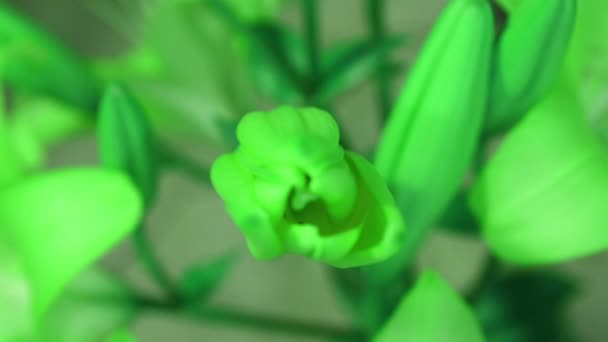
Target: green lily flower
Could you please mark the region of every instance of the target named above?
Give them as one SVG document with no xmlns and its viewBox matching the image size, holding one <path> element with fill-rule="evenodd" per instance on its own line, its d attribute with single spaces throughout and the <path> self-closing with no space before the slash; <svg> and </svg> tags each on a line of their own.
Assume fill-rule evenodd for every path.
<svg viewBox="0 0 608 342">
<path fill-rule="evenodd" d="M 238 125 L 237 136 L 240 146 L 232 153 L 224 155 L 215 161 L 211 171 L 212 184 L 226 204 L 227 211 L 244 234 L 251 252 L 256 259 L 272 259 L 286 253 L 295 253 L 339 267 L 352 267 L 378 262 L 392 256 L 401 244 L 404 231 L 404 223 L 391 195 L 381 177 L 368 161 L 353 152 L 345 151 L 339 144 L 339 128 L 329 113 L 313 108 L 299 109 L 282 107 L 270 112 L 254 112 L 245 116 Z"/>
</svg>

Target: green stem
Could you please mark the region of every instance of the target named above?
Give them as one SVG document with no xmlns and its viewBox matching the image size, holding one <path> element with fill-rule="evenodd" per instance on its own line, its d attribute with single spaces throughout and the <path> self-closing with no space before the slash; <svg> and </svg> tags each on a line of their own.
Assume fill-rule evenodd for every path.
<svg viewBox="0 0 608 342">
<path fill-rule="evenodd" d="M 376 88 L 379 114 L 384 123 L 390 113 L 391 106 L 389 76 L 387 73 L 387 59 L 385 54 L 381 54 L 379 66 L 376 72 Z M 385 1 L 383 0 L 367 0 L 368 25 L 372 35 L 372 39 L 379 44 L 385 39 L 386 34 L 384 26 L 383 13 L 384 15 Z"/>
<path fill-rule="evenodd" d="M 142 225 L 136 230 L 132 236 L 132 240 L 138 256 L 138 258 L 149 275 L 155 282 L 159 286 L 165 290 L 168 301 L 172 303 L 179 303 L 180 296 L 179 292 L 174 285 L 170 277 L 153 251 L 154 250 L 145 231 L 145 227 Z"/>
<path fill-rule="evenodd" d="M 175 314 L 176 313 L 181 314 L 184 318 L 193 319 L 199 321 L 203 320 L 228 325 L 237 325 L 240 327 L 247 327 L 277 333 L 277 332 L 294 335 L 322 338 L 329 338 L 333 340 L 348 341 L 363 341 L 363 334 L 359 331 L 346 328 L 337 327 L 321 323 L 314 323 L 295 321 L 280 317 L 264 317 L 249 313 L 240 312 L 233 309 L 214 307 L 189 307 L 181 309 L 173 304 L 146 298 L 136 297 L 136 302 L 141 309 Z"/>
<path fill-rule="evenodd" d="M 318 8 L 318 0 L 301 0 L 302 12 L 303 12 L 305 33 L 307 43 L 308 51 L 309 74 L 308 80 L 309 84 L 307 88 L 307 95 L 310 96 L 314 94 L 320 78 L 319 55 L 320 50 L 319 45 L 319 31 Z"/>
</svg>

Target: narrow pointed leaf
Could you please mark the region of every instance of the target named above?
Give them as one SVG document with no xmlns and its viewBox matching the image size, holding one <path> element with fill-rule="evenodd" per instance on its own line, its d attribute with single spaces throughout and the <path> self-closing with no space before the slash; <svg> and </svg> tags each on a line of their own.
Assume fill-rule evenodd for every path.
<svg viewBox="0 0 608 342">
<path fill-rule="evenodd" d="M 235 265 L 238 260 L 238 255 L 234 253 L 229 253 L 213 260 L 209 261 L 193 266 L 186 271 L 180 283 L 181 293 L 185 295 L 189 303 L 199 303 L 209 297 L 218 287 Z"/>
<path fill-rule="evenodd" d="M 404 41 L 403 37 L 391 37 L 378 42 L 374 41 L 362 41 L 350 42 L 339 44 L 330 49 L 324 56 L 323 77 L 320 87 L 314 96 L 318 103 L 325 103 L 338 95 L 370 78 L 378 68 L 382 67 L 383 56 L 389 55 L 392 52 L 403 45 Z"/>
<path fill-rule="evenodd" d="M 248 28 L 248 33 L 244 37 L 252 75 L 260 92 L 277 103 L 298 103 L 302 101 L 302 77 L 306 61 L 306 48 L 301 38 L 286 28 L 275 24 L 258 24 Z"/>
<path fill-rule="evenodd" d="M 234 7 L 224 0 L 204 0 L 203 2 L 229 27 L 238 35 L 244 46 L 246 59 L 249 63 L 250 71 L 258 91 L 272 100 L 282 104 L 290 104 L 302 102 L 302 73 L 307 56 L 306 48 L 301 38 L 283 26 L 270 22 L 249 23 L 241 18 Z"/>
<path fill-rule="evenodd" d="M 143 111 L 138 104 L 131 96 L 124 87 L 117 85 L 112 85 L 107 90 L 102 101 L 99 118 L 98 130 L 100 155 L 103 166 L 123 170 L 128 173 L 141 192 L 147 204 L 154 200 L 158 181 L 158 167 L 155 152 L 154 138 Z"/>
</svg>

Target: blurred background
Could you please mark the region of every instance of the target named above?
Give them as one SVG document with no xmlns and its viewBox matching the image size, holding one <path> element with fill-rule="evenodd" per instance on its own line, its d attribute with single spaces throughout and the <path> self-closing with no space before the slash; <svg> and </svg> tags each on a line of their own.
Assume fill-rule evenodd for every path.
<svg viewBox="0 0 608 342">
<path fill-rule="evenodd" d="M 172 275 L 176 276 L 193 263 L 221 255 L 228 250 L 236 248 L 244 251 L 245 257 L 228 276 L 224 284 L 210 301 L 249 312 L 313 322 L 326 322 L 338 326 L 349 326 L 349 319 L 336 294 L 330 278 L 322 265 L 296 256 L 287 256 L 271 262 L 256 262 L 248 254 L 241 235 L 231 222 L 213 190 L 177 173 L 169 173 L 162 179 L 158 201 L 147 221 L 158 254 Z M 141 34 L 137 19 L 139 10 L 135 7 L 120 10 L 125 21 L 117 24 L 100 15 L 100 8 L 121 8 L 110 0 L 12 0 L 11 3 L 84 54 L 93 57 L 111 57 L 122 53 L 132 47 L 134 38 Z M 568 304 L 568 318 L 581 341 L 602 342 L 608 337 L 608 314 L 608 252 L 556 267 L 580 279 L 578 293 Z M 143 342 L 182 341 L 314 341 L 318 339 L 289 336 L 209 322 L 194 321 L 162 314 L 146 314 L 138 318 L 134 325 L 134 332 Z M 470 238 L 444 231 L 436 231 L 426 243 L 417 261 L 420 267 L 435 267 L 457 290 L 466 291 L 478 275 L 485 252 L 484 244 Z M 386 23 L 389 32 L 407 36 L 407 43 L 396 52 L 396 60 L 402 62 L 392 85 L 395 95 L 407 75 L 407 70 L 445 0 L 387 0 Z M 332 104 L 332 108 L 351 137 L 355 149 L 365 153 L 373 148 L 380 130 L 374 89 L 370 83 L 364 83 L 339 96 Z M 353 0 L 320 1 L 322 46 L 328 46 L 343 39 L 368 36 L 364 2 Z M 102 261 L 103 265 L 151 293 L 158 292 L 138 263 L 131 245 L 126 242 L 114 250 Z M 97 163 L 95 139 L 92 135 L 80 137 L 53 149 L 49 158 L 50 167 Z M 218 152 L 208 141 L 187 138 L 191 132 L 180 133 L 173 142 L 193 158 L 207 165 Z M 297 31 L 302 25 L 297 2 L 286 1 L 279 14 L 280 20 Z M 205 70 L 191 68 L 192 77 L 204 79 L 208 77 Z M 214 52 L 203 47 L 200 53 Z M 92 6 L 88 1 L 106 4 Z M 256 102 L 262 108 L 271 104 Z"/>
</svg>

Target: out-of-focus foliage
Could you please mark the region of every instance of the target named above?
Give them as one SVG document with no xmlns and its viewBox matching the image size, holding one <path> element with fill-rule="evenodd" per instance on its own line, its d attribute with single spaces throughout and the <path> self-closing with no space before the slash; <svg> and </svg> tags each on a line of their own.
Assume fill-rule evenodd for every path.
<svg viewBox="0 0 608 342">
<path fill-rule="evenodd" d="M 76 168 L 49 172 L 25 178 L 0 190 L 0 239 L 19 258 L 32 290 L 33 313 L 36 319 L 41 319 L 67 284 L 79 273 L 134 229 L 138 221 L 142 206 L 139 195 L 125 175 L 116 171 L 109 171 L 90 168 Z"/>
<path fill-rule="evenodd" d="M 8 5 L 3 2 L 0 5 L 0 70 L 1 78 L 11 85 L 23 91 L 34 94 L 44 94 L 53 96 L 86 110 L 93 110 L 98 100 L 98 84 L 87 65 L 68 48 L 58 40 L 51 36 L 14 10 Z"/>
<path fill-rule="evenodd" d="M 24 164 L 16 150 L 15 142 L 11 138 L 9 130 L 7 126 L 5 111 L 5 103 L 3 94 L 0 94 L 0 189 L 20 176 L 24 169 Z"/>
<path fill-rule="evenodd" d="M 543 271 L 538 273 L 530 272 L 523 272 L 511 274 L 493 284 L 480 293 L 472 305 L 476 314 L 483 325 L 488 342 L 525 342 L 548 341 L 563 342 L 575 340 L 565 315 L 566 306 L 575 293 L 574 281 L 560 274 Z"/>
<path fill-rule="evenodd" d="M 606 232 L 607 213 L 604 207 L 608 200 L 608 151 L 600 143 L 585 119 L 583 107 L 569 93 L 556 93 L 530 112 L 521 124 L 508 135 L 496 154 L 475 185 L 472 200 L 474 209 L 483 226 L 483 235 L 494 253 L 508 261 L 521 264 L 536 264 L 560 262 L 599 251 L 608 247 L 608 236 Z"/>
<path fill-rule="evenodd" d="M 141 193 L 145 203 L 149 205 L 154 199 L 157 189 L 159 174 L 158 156 L 155 138 L 148 124 L 145 114 L 138 104 L 124 88 L 119 85 L 110 85 L 106 91 L 100 106 L 98 124 L 98 137 L 101 162 L 103 166 L 125 171 L 130 177 Z"/>
<path fill-rule="evenodd" d="M 486 131 L 495 132 L 509 128 L 531 109 L 535 104 L 547 94 L 562 64 L 575 23 L 577 0 L 526 0 L 509 13 L 505 26 L 499 36 L 493 58 L 487 116 L 484 123 Z"/>
<path fill-rule="evenodd" d="M 403 298 L 391 317 L 373 340 L 375 342 L 423 342 L 456 341 L 481 342 L 485 341 L 483 334 L 475 316 L 464 300 L 460 298 L 440 276 L 430 270 L 421 274 L 413 287 Z"/>
<path fill-rule="evenodd" d="M 219 286 L 227 275 L 239 260 L 239 256 L 236 252 L 232 252 L 209 261 L 205 261 L 190 267 L 184 274 L 180 282 L 181 293 L 185 296 L 187 302 L 196 305 L 206 300 Z"/>
<path fill-rule="evenodd" d="M 8 124 L 10 133 L 14 146 L 16 154 L 20 156 L 25 170 L 34 170 L 43 167 L 46 161 L 47 150 L 68 138 L 91 130 L 95 122 L 85 112 L 65 103 L 49 97 L 33 97 L 25 96 L 18 99 L 14 105 Z"/>
<path fill-rule="evenodd" d="M 138 98 L 150 116 L 155 127 L 159 128 L 159 133 L 196 142 L 210 142 L 223 145 L 235 120 L 253 105 L 254 95 L 244 63 L 240 56 L 242 50 L 238 34 L 217 15 L 206 1 L 197 0 L 155 1 L 142 16 L 142 34 L 131 51 L 118 63 L 113 60 L 107 60 L 98 68 L 107 80 L 119 79 L 126 83 Z"/>
<path fill-rule="evenodd" d="M 575 29 L 562 70 L 551 91 L 543 101 L 526 114 L 526 118 L 509 133 L 477 182 L 472 199 L 473 207 L 482 223 L 485 237 L 494 252 L 506 260 L 516 263 L 531 264 L 559 262 L 601 251 L 608 247 L 608 238 L 605 232 L 604 204 L 608 198 L 608 152 L 594 133 L 589 118 L 600 118 L 601 98 L 597 90 L 608 86 L 608 78 L 602 76 L 605 65 L 596 61 L 597 54 L 602 55 L 602 43 L 597 40 L 590 41 L 585 37 L 595 37 L 595 33 L 589 32 L 590 27 L 601 29 L 606 26 L 604 21 L 594 14 L 603 5 L 593 0 L 580 0 L 577 7 L 578 13 Z"/>
<path fill-rule="evenodd" d="M 0 257 L 0 319 L 3 323 L 0 327 L 0 341 L 61 341 L 70 342 L 97 341 L 108 336 L 113 331 L 128 324 L 134 313 L 134 309 L 130 298 L 124 287 L 107 274 L 95 268 L 86 270 L 70 283 L 44 316 L 37 321 L 33 319 L 32 310 L 32 287 L 15 257 L 4 250 Z"/>
</svg>

